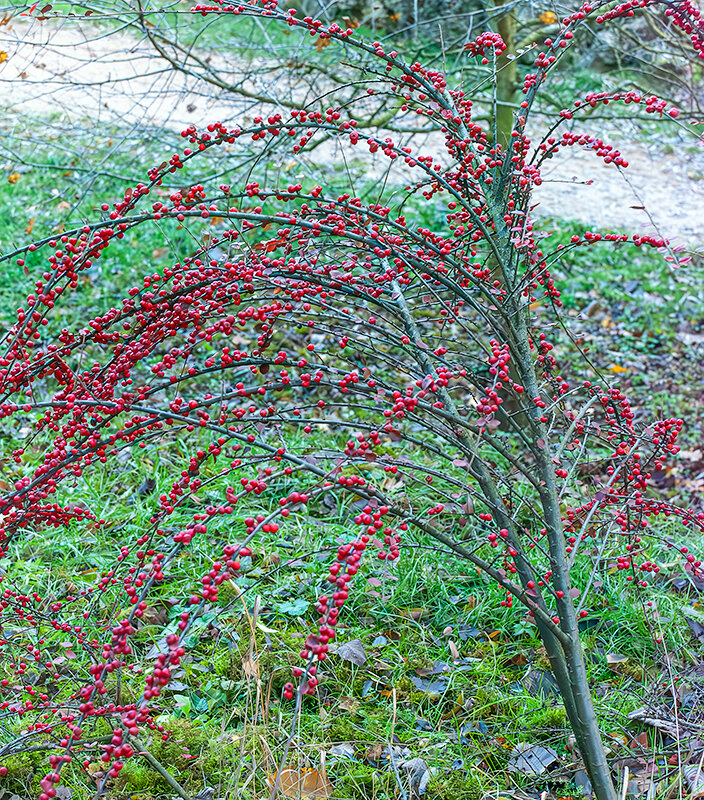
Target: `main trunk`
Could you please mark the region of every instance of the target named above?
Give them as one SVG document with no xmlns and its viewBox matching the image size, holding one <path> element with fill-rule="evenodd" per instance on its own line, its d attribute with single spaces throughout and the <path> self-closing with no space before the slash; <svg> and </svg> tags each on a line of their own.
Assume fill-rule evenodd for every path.
<svg viewBox="0 0 704 800">
<path fill-rule="evenodd" d="M 541 639 L 546 649 L 553 673 L 557 683 L 575 739 L 596 796 L 600 800 L 616 800 L 616 793 L 611 774 L 604 750 L 601 734 L 594 711 L 591 694 L 589 689 L 581 644 L 578 636 L 563 648 L 552 632 L 538 622 L 538 627 Z"/>
</svg>

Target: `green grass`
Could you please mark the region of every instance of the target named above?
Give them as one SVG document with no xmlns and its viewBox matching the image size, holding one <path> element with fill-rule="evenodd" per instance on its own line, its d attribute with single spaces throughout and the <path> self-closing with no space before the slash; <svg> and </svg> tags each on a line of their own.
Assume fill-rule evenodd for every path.
<svg viewBox="0 0 704 800">
<path fill-rule="evenodd" d="M 371 766 L 364 758 L 372 747 L 393 741 L 425 759 L 435 772 L 436 797 L 460 798 L 462 791 L 497 790 L 512 746 L 523 741 L 548 744 L 563 753 L 568 734 L 561 704 L 552 696 L 537 695 L 523 687 L 527 672 L 549 667 L 532 625 L 521 624 L 520 615 L 499 607 L 501 595 L 492 584 L 467 571 L 463 562 L 435 550 L 410 548 L 389 571 L 369 565 L 360 576 L 341 622 L 340 642 L 361 638 L 369 661 L 359 668 L 332 655 L 322 668 L 322 699 L 305 701 L 297 738 L 297 757 L 314 765 L 318 749 L 351 744 L 358 760 L 330 759 L 329 776 L 345 797 L 392 797 L 397 789 L 387 766 Z M 312 601 L 328 561 L 311 557 L 295 568 L 280 568 L 271 576 L 265 562 L 281 543 L 260 541 L 241 581 L 250 615 L 256 594 L 262 594 L 261 626 L 253 630 L 239 600 L 232 603 L 230 591 L 191 633 L 190 658 L 177 678 L 177 688 L 165 694 L 164 706 L 173 709 L 159 720 L 174 732 L 170 751 L 155 738 L 152 753 L 169 766 L 186 789 L 201 786 L 203 765 L 208 764 L 208 783 L 228 783 L 230 763 L 246 736 L 269 735 L 256 716 L 256 686 L 242 668 L 253 646 L 259 679 L 267 689 L 266 712 L 272 721 L 278 717 L 286 730 L 292 706 L 279 700 L 282 685 L 289 677 L 286 666 L 297 662 L 297 650 L 313 619 L 311 613 L 278 613 L 277 598 Z M 654 663 L 635 592 L 625 591 L 625 582 L 614 576 L 606 579 L 594 617 L 600 624 L 584 633 L 591 680 L 601 687 L 598 709 L 616 748 L 624 733 L 615 721 L 638 706 L 644 674 L 653 675 Z M 114 531 L 88 538 L 76 527 L 49 539 L 40 533 L 26 537 L 3 563 L 14 585 L 62 598 L 82 583 L 90 584 L 111 545 L 115 552 L 127 532 Z M 183 607 L 169 604 L 169 598 L 187 593 L 207 565 L 215 541 L 198 541 L 149 604 L 176 622 Z M 160 779 L 135 759 L 113 788 L 113 792 L 159 791 Z M 298 548 L 321 543 L 315 519 L 303 517 L 286 534 Z M 150 502 L 128 507 L 118 502 L 112 511 L 116 519 L 131 517 L 128 526 L 139 530 L 150 514 Z M 417 675 L 443 661 L 449 667 L 436 689 L 413 684 Z M 262 772 L 268 754 L 253 745 L 253 762 L 244 766 L 245 776 L 257 764 L 252 790 L 263 790 Z M 148 618 L 134 639 L 144 656 L 154 643 Z M 680 630 L 670 629 L 668 645 L 681 653 L 687 642 Z M 123 697 L 130 699 L 141 680 L 126 673 L 123 679 Z M 98 474 L 85 484 L 86 498 L 103 496 Z M 617 673 L 606 665 L 607 652 L 629 657 Z M 659 599 L 661 613 L 677 613 L 677 603 L 666 595 Z M 26 779 L 26 757 L 13 760 L 25 773 L 10 785 L 18 790 Z M 457 647 L 458 661 L 453 665 L 449 641 Z M 183 760 L 184 744 L 197 759 Z M 422 678 L 429 687 L 437 677 Z M 76 774 L 75 792 L 82 796 Z M 462 760 L 467 776 L 456 766 Z M 369 780 L 377 789 L 370 796 Z"/>
<path fill-rule="evenodd" d="M 393 742 L 425 760 L 434 771 L 432 797 L 451 799 L 499 791 L 511 748 L 520 742 L 543 743 L 563 753 L 569 734 L 559 699 L 525 688 L 528 673 L 549 668 L 534 626 L 517 611 L 500 607 L 503 593 L 457 558 L 409 535 L 399 561 L 391 566 L 370 562 L 359 575 L 341 621 L 339 642 L 361 638 L 369 661 L 360 668 L 332 655 L 321 670 L 321 698 L 306 700 L 299 723 L 295 753 L 298 762 L 315 766 L 319 751 L 343 744 L 352 746 L 357 760 L 330 757 L 328 775 L 343 797 L 394 797 L 397 783 L 387 764 L 370 761 L 372 748 Z M 161 723 L 173 732 L 169 746 L 154 737 L 149 748 L 189 791 L 199 790 L 205 770 L 209 785 L 247 784 L 246 797 L 266 790 L 264 778 L 280 749 L 281 737 L 272 739 L 272 727 L 287 730 L 293 708 L 280 695 L 304 638 L 315 619 L 312 606 L 338 543 L 349 535 L 349 523 L 322 504 L 310 503 L 302 513 L 294 515 L 277 535 L 258 539 L 252 559 L 245 559 L 238 591 L 226 584 L 219 604 L 209 609 L 188 636 L 189 657 L 164 696 Z M 108 507 L 113 525 L 99 531 L 92 526 L 74 525 L 49 536 L 43 531 L 29 532 L 18 540 L 0 566 L 6 572 L 5 585 L 61 601 L 94 583 L 99 572 L 114 564 L 120 546 L 148 528 L 158 493 L 168 488 L 167 468 L 176 469 L 184 455 L 178 442 L 140 451 L 111 470 L 86 471 L 73 492 L 100 516 Z M 624 725 L 625 716 L 640 705 L 647 681 L 657 678 L 657 661 L 636 590 L 617 572 L 609 569 L 590 606 L 584 633 L 590 679 L 599 689 L 598 713 L 617 753 L 638 730 Z M 150 597 L 148 613 L 134 639 L 137 659 L 150 664 L 149 652 L 164 634 L 174 629 L 184 605 L 173 600 L 188 596 L 229 531 L 211 526 L 208 537 L 198 537 L 167 573 L 167 579 Z M 111 788 L 112 797 L 147 790 L 160 798 L 166 790 L 159 777 L 136 758 Z M 681 668 L 699 658 L 683 625 L 667 625 L 666 642 Z M 13 791 L 29 791 L 37 780 L 30 775 L 40 756 L 10 758 Z M 662 589 L 655 594 L 661 616 L 676 620 L 687 599 Z M 42 631 L 46 649 L 69 653 L 71 636 L 48 629 Z M 137 699 L 143 678 L 124 672 L 121 691 L 125 701 Z M 146 475 L 158 479 L 154 495 L 136 499 L 134 493 Z M 78 798 L 87 798 L 79 772 L 69 768 L 66 780 Z M 225 478 L 209 483 L 202 502 L 222 495 Z M 229 526 L 262 507 L 263 501 L 241 507 Z M 448 665 L 446 673 L 419 678 L 441 662 Z M 627 659 L 612 669 L 606 655 L 615 653 Z M 313 551 L 294 565 L 285 564 L 289 555 Z M 243 666 L 256 660 L 256 680 Z M 256 604 L 260 626 L 251 626 Z M 110 594 L 101 603 L 106 612 L 112 602 Z M 233 760 L 242 770 L 233 778 Z M 183 758 L 184 746 L 195 759 Z"/>
</svg>

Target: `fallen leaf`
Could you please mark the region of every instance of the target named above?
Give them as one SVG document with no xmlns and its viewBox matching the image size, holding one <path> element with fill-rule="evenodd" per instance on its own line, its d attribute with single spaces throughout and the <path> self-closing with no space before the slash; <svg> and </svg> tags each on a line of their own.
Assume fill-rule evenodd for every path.
<svg viewBox="0 0 704 800">
<path fill-rule="evenodd" d="M 431 777 L 427 763 L 421 758 L 414 758 L 409 760 L 400 762 L 399 767 L 403 769 L 406 773 L 411 791 L 411 796 L 424 795 Z"/>
<path fill-rule="evenodd" d="M 429 616 L 430 612 L 426 609 L 417 607 L 415 608 L 410 608 L 401 610 L 402 615 L 409 617 L 415 621 L 419 621 L 425 617 Z"/>
<path fill-rule="evenodd" d="M 692 764 L 683 768 L 683 773 L 687 782 L 691 795 L 692 800 L 695 798 L 701 798 L 704 794 L 704 767 L 700 764 Z"/>
<path fill-rule="evenodd" d="M 366 757 L 367 761 L 372 762 L 377 762 L 381 759 L 384 747 L 381 743 L 377 743 L 368 749 L 366 753 Z"/>
<path fill-rule="evenodd" d="M 35 218 L 33 217 L 29 220 L 28 224 L 25 229 L 27 234 L 31 234 L 34 226 Z"/>
<path fill-rule="evenodd" d="M 450 665 L 442 661 L 432 662 L 429 666 L 419 667 L 414 670 L 415 674 L 420 677 L 425 677 L 435 675 L 440 675 L 452 671 Z"/>
<path fill-rule="evenodd" d="M 540 775 L 546 772 L 551 767 L 560 761 L 556 752 L 553 748 L 539 745 L 531 745 L 527 743 L 520 743 L 513 748 L 507 768 L 509 772 L 519 772 L 525 775 Z"/>
<path fill-rule="evenodd" d="M 547 670 L 535 669 L 531 669 L 523 679 L 522 684 L 526 691 L 534 697 L 540 697 L 544 698 L 555 697 L 559 695 L 559 688 L 555 679 L 551 672 Z"/>
<path fill-rule="evenodd" d="M 342 697 L 338 706 L 338 707 L 343 710 L 351 714 L 355 714 L 360 705 L 358 701 L 351 697 Z"/>
<path fill-rule="evenodd" d="M 251 653 L 247 653 L 242 660 L 242 669 L 247 678 L 254 679 L 259 678 L 259 673 L 258 664 Z"/>
<path fill-rule="evenodd" d="M 688 614 L 685 615 L 685 620 L 693 636 L 700 642 L 704 643 L 704 624 Z"/>
<path fill-rule="evenodd" d="M 0 51 L 0 63 L 3 63 L 8 60 L 9 57 L 7 52 L 5 51 Z"/>
<path fill-rule="evenodd" d="M 355 759 L 355 749 L 353 744 L 348 742 L 337 744 L 338 745 L 333 745 L 329 752 L 330 755 L 351 759 Z"/>
<path fill-rule="evenodd" d="M 341 645 L 337 650 L 337 655 L 342 659 L 350 662 L 358 666 L 362 666 L 368 660 L 362 643 L 360 639 L 355 639 Z"/>
<path fill-rule="evenodd" d="M 442 675 L 433 680 L 414 676 L 410 677 L 412 684 L 420 691 L 432 696 L 442 695 L 447 690 L 449 682 L 449 677 Z"/>
<path fill-rule="evenodd" d="M 278 790 L 286 797 L 301 800 L 314 800 L 318 798 L 328 798 L 335 789 L 323 771 L 315 769 L 304 768 L 300 769 L 283 768 L 278 775 Z M 267 780 L 270 789 L 273 790 L 276 782 L 276 775 L 271 775 Z"/>
<path fill-rule="evenodd" d="M 550 25 L 557 22 L 557 18 L 556 14 L 551 9 L 540 14 L 539 18 L 542 23 L 546 25 Z"/>
<path fill-rule="evenodd" d="M 645 750 L 649 749 L 650 745 L 648 733 L 645 731 L 643 731 L 639 734 L 628 743 L 628 747 L 630 751 L 634 751 L 640 748 Z"/>
<path fill-rule="evenodd" d="M 573 780 L 577 789 L 581 791 L 582 795 L 590 799 L 593 795 L 592 784 L 584 770 L 580 770 L 575 773 Z"/>
<path fill-rule="evenodd" d="M 8 177 L 8 182 L 13 185 L 17 183 L 20 179 L 21 177 L 20 173 L 16 172 L 9 174 Z"/>
<path fill-rule="evenodd" d="M 133 505 L 140 500 L 150 495 L 155 489 L 157 485 L 157 482 L 155 478 L 148 476 L 147 475 L 134 493 L 126 500 L 126 505 Z"/>
<path fill-rule="evenodd" d="M 622 664 L 628 662 L 629 657 L 622 654 L 616 653 L 608 653 L 606 656 L 606 660 L 608 665 L 615 665 Z"/>
</svg>

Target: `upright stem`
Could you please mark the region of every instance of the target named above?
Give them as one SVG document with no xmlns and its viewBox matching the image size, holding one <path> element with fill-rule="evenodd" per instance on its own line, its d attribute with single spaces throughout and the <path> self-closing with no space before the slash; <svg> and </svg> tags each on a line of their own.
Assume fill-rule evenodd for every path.
<svg viewBox="0 0 704 800">
<path fill-rule="evenodd" d="M 569 570 L 559 509 L 559 502 L 550 460 L 540 450 L 540 474 L 543 484 L 541 498 L 550 540 L 551 562 L 556 589 L 564 591 L 562 599 L 558 599 L 560 626 L 570 637 L 561 645 L 555 634 L 537 617 L 538 630 L 547 652 L 573 730 L 599 800 L 617 800 L 592 704 L 581 647 L 574 604 L 569 591 Z M 516 322 L 515 338 L 518 342 L 519 361 L 518 368 L 529 390 L 529 397 L 536 397 L 538 392 L 528 341 L 528 319 L 524 311 L 518 307 L 513 318 Z M 485 470 L 483 460 L 478 458 L 473 470 L 484 494 L 503 523 L 513 531 L 512 521 L 501 512 L 501 503 L 492 480 Z M 420 334 L 398 282 L 393 284 L 401 315 L 408 333 L 416 344 L 420 344 Z M 523 586 L 534 580 L 534 570 L 517 545 L 515 562 Z M 437 377 L 434 367 L 424 348 L 418 351 L 418 362 L 433 376 Z M 446 390 L 440 389 L 439 394 L 448 411 L 456 413 L 454 402 Z M 534 415 L 531 420 L 539 431 L 539 421 Z M 539 596 L 537 601 L 544 610 L 545 603 Z M 461 440 L 466 435 L 460 430 L 457 435 Z"/>
<path fill-rule="evenodd" d="M 565 704 L 588 773 L 598 800 L 616 800 L 616 794 L 593 705 L 579 632 L 576 610 L 571 593 L 570 574 L 559 502 L 559 496 L 555 482 L 553 465 L 548 446 L 534 448 L 537 470 L 541 483 L 540 495 L 548 541 L 553 585 L 557 593 L 557 608 L 561 628 L 567 638 L 561 643 L 568 673 L 569 689 Z M 529 398 L 539 397 L 540 392 L 530 351 L 528 310 L 518 304 L 515 309 L 515 328 L 517 365 L 522 377 Z M 534 406 L 528 411 L 540 431 L 542 425 L 538 418 L 538 409 Z M 543 443 L 548 442 L 548 435 L 543 432 Z M 558 679 L 564 682 L 564 673 Z"/>
<path fill-rule="evenodd" d="M 517 67 L 515 55 L 516 18 L 514 9 L 510 9 L 499 18 L 497 25 L 497 31 L 504 41 L 506 47 L 498 56 L 496 62 L 496 92 L 495 125 L 497 142 L 505 149 L 510 144 L 513 127 L 513 115 L 516 102 L 517 80 Z M 505 6 L 505 0 L 495 0 L 495 6 Z"/>
</svg>

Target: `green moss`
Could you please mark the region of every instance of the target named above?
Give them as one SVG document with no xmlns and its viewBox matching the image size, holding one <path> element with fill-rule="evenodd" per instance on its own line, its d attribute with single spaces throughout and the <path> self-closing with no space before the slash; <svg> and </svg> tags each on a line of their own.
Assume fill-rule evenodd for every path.
<svg viewBox="0 0 704 800">
<path fill-rule="evenodd" d="M 357 738 L 360 732 L 353 723 L 349 716 L 340 716 L 330 720 L 326 733 L 329 741 L 334 742 L 354 742 Z"/>
<path fill-rule="evenodd" d="M 147 642 L 151 643 L 159 638 L 162 632 L 162 628 L 157 625 L 143 625 L 140 629 L 135 632 L 132 637 L 135 642 Z"/>
<path fill-rule="evenodd" d="M 2 760 L 2 765 L 6 767 L 8 771 L 5 780 L 8 781 L 14 779 L 19 780 L 24 779 L 33 774 L 35 766 L 36 759 L 32 759 L 31 755 L 26 753 L 21 753 Z"/>
<path fill-rule="evenodd" d="M 476 659 L 487 658 L 493 659 L 496 652 L 496 646 L 491 642 L 477 642 L 469 651 L 469 656 Z"/>
<path fill-rule="evenodd" d="M 530 724 L 533 729 L 546 728 L 563 728 L 567 724 L 566 713 L 564 707 L 559 705 L 545 707 L 530 715 Z M 552 731 L 549 736 L 553 736 Z"/>
<path fill-rule="evenodd" d="M 232 651 L 227 650 L 213 653 L 211 660 L 213 670 L 218 676 L 230 679 L 238 677 L 241 672 L 241 659 L 236 656 Z"/>
<path fill-rule="evenodd" d="M 521 712 L 521 703 L 520 699 L 506 696 L 489 686 L 479 686 L 476 690 L 474 698 L 473 716 L 478 719 L 495 719 L 500 708 L 501 713 L 515 719 Z"/>
<path fill-rule="evenodd" d="M 157 736 L 152 740 L 149 750 L 154 757 L 170 771 L 174 770 L 176 774 L 187 771 L 193 765 L 194 761 L 184 756 L 199 756 L 208 746 L 212 733 L 202 726 L 198 726 L 192 721 L 182 718 L 168 717 L 170 718 L 161 724 L 171 733 L 166 740 Z M 187 783 L 183 777 L 179 777 L 179 782 Z"/>
<path fill-rule="evenodd" d="M 124 766 L 112 787 L 113 792 L 126 795 L 136 792 L 140 792 L 140 800 L 146 800 L 154 794 L 160 794 L 169 787 L 165 780 L 154 770 L 143 762 L 138 756 L 125 762 Z"/>
<path fill-rule="evenodd" d="M 427 790 L 427 800 L 481 800 L 485 793 L 481 782 L 476 775 L 459 770 L 449 773 L 441 774 L 431 778 Z"/>
<path fill-rule="evenodd" d="M 218 605 L 227 605 L 240 596 L 241 590 L 232 580 L 226 580 L 220 585 L 218 595 Z"/>
<path fill-rule="evenodd" d="M 211 738 L 207 749 L 203 751 L 201 756 L 195 764 L 199 772 L 206 775 L 216 775 L 231 774 L 235 766 L 239 762 L 242 748 L 241 738 L 236 735 L 228 736 L 221 736 Z"/>
</svg>

